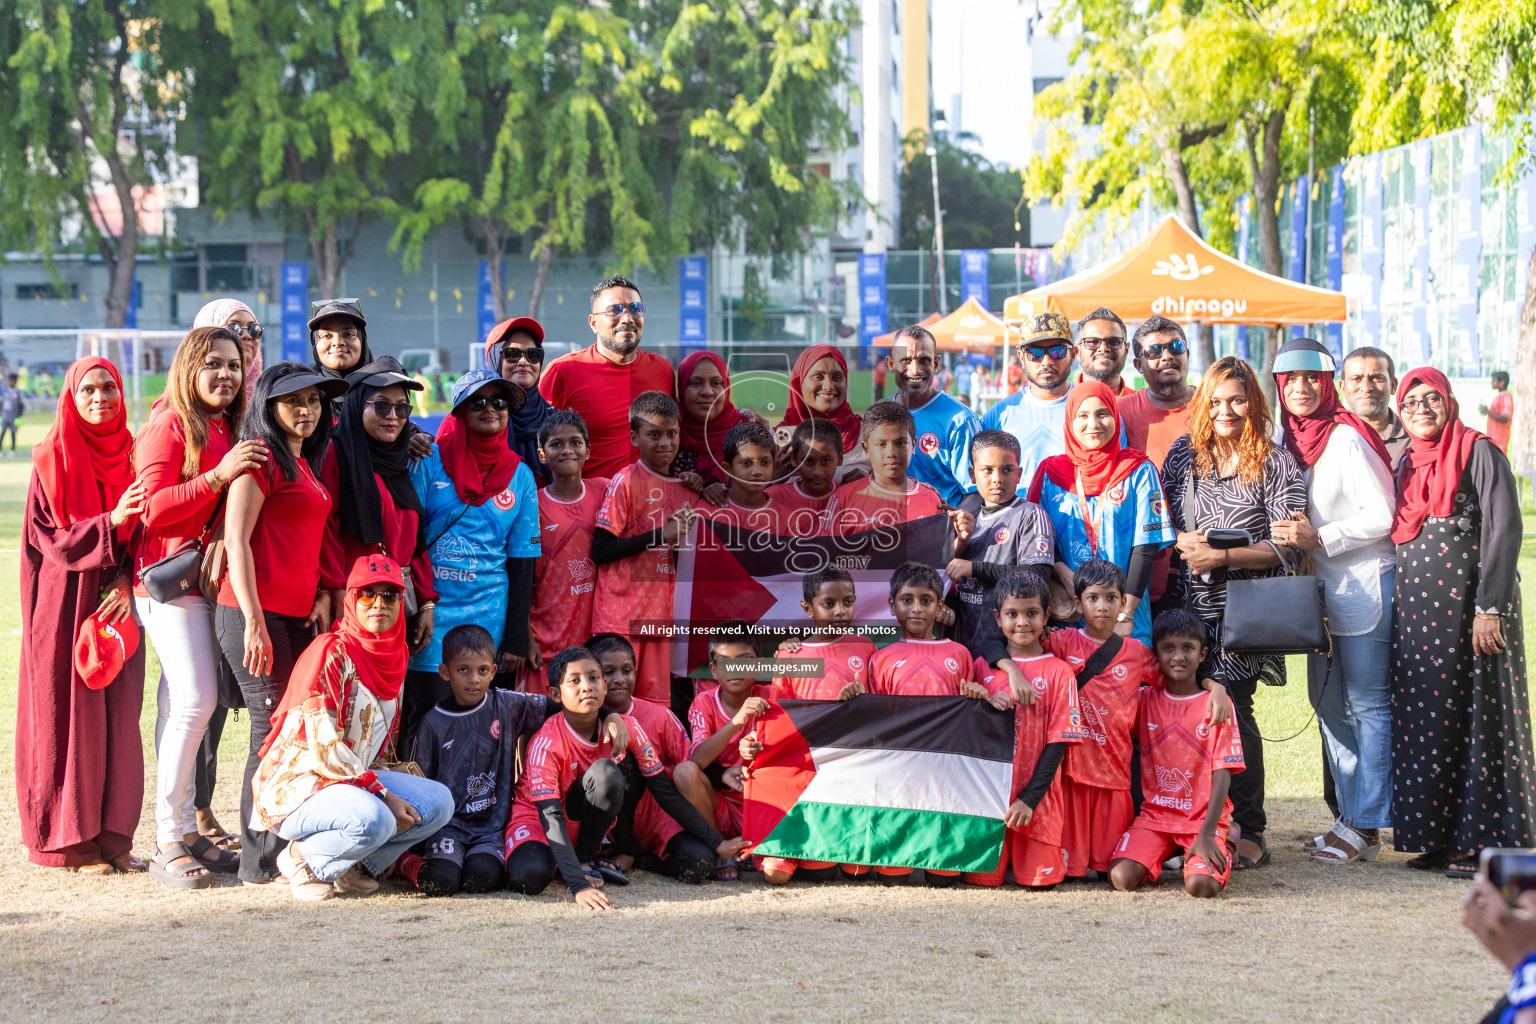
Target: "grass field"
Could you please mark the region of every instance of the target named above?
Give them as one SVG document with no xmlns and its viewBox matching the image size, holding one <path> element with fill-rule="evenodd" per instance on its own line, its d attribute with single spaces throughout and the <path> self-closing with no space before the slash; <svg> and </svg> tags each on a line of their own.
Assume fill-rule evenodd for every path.
<svg viewBox="0 0 1536 1024">
<path fill-rule="evenodd" d="M 802 1020 L 1471 1021 L 1481 1015 L 1505 984 L 1499 969 L 1458 925 L 1463 885 L 1403 869 L 1404 856 L 1388 852 L 1378 864 L 1331 868 L 1309 863 L 1297 844 L 1328 823 L 1318 792 L 1319 743 L 1298 658 L 1290 667 L 1291 685 L 1259 693 L 1259 717 L 1266 746 L 1273 866 L 1237 876 L 1218 902 L 1190 901 L 1175 884 L 1127 897 L 1087 882 L 1044 893 L 792 885 L 777 892 L 755 881 L 690 888 L 642 874 L 629 889 L 614 890 L 617 911 L 601 916 L 580 911 L 562 894 L 425 899 L 388 886 L 376 897 L 298 906 L 282 891 L 221 885 L 198 893 L 166 890 L 141 875 L 93 879 L 28 866 L 16 826 L 12 758 L 0 762 L 0 1020 L 202 1021 L 276 1017 L 402 1021 L 505 1020 Z M 0 458 L 0 592 L 16 595 L 19 539 L 29 462 Z M 13 742 L 20 612 L 14 597 L 0 601 L 0 747 Z M 247 729 L 243 713 L 225 732 L 215 811 L 233 826 Z M 153 681 L 142 721 L 147 761 L 152 765 Z M 147 855 L 153 836 L 148 798 L 136 846 Z M 43 417 L 27 417 L 22 447 L 42 437 Z"/>
</svg>

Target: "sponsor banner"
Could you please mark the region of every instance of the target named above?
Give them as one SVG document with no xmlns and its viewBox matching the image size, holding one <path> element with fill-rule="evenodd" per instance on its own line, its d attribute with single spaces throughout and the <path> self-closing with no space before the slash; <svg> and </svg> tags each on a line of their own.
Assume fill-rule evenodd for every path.
<svg viewBox="0 0 1536 1024">
<path fill-rule="evenodd" d="M 307 363 L 311 361 L 307 324 L 309 266 L 307 262 L 284 262 L 281 267 L 280 293 L 281 305 L 281 355 L 283 360 Z"/>
<path fill-rule="evenodd" d="M 707 345 L 708 276 L 708 259 L 704 256 L 689 256 L 679 258 L 679 275 L 681 322 L 679 342 L 683 355 L 703 348 Z"/>
</svg>

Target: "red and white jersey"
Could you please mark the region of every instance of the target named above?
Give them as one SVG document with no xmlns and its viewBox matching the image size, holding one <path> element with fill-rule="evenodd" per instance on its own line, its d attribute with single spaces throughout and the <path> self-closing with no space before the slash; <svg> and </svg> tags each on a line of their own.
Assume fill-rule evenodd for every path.
<svg viewBox="0 0 1536 1024">
<path fill-rule="evenodd" d="M 741 505 L 730 499 L 725 506 L 718 506 L 705 502 L 698 505 L 701 514 L 712 520 L 729 523 L 741 528 L 775 534 L 785 534 L 783 510 L 770 497 L 765 504 L 754 508 Z"/>
<path fill-rule="evenodd" d="M 1031 658 L 1013 658 L 1037 697 L 1033 705 L 1015 705 L 1016 735 L 1013 780 L 1010 802 L 1026 787 L 1046 746 L 1053 743 L 1071 743 L 1068 753 L 1083 741 L 1078 710 L 1074 675 L 1066 664 L 1052 655 L 1044 654 Z M 1060 845 L 1063 811 L 1060 772 L 1034 810 L 1030 824 L 1023 831 L 1025 835 L 1042 843 Z M 1004 671 L 991 668 L 983 658 L 978 657 L 973 667 L 977 678 L 992 696 L 1009 690 L 1008 676 Z"/>
<path fill-rule="evenodd" d="M 592 537 L 599 508 L 603 502 L 608 483 L 603 477 L 582 480 L 582 493 L 571 502 L 551 496 L 547 487 L 538 491 L 540 557 L 535 561 L 530 626 L 541 653 L 547 658 L 570 646 L 581 644 L 592 635 L 592 612 L 596 588 L 597 568 L 591 558 Z"/>
<path fill-rule="evenodd" d="M 600 729 L 596 741 L 578 736 L 563 713 L 550 718 L 535 734 L 528 744 L 526 767 L 517 785 L 515 803 L 529 810 L 541 801 L 554 799 L 563 801 L 569 790 L 591 765 L 606 757 L 620 762 L 628 754 L 632 754 L 643 775 L 653 776 L 666 770 L 644 729 L 634 717 L 622 716 L 631 738 L 627 749 L 615 756 L 611 745 Z"/>
<path fill-rule="evenodd" d="M 1136 725 L 1140 748 L 1143 799 L 1137 823 L 1174 835 L 1192 835 L 1200 830 L 1209 804 L 1212 774 L 1219 769 L 1237 773 L 1245 769 L 1244 753 L 1234 717 L 1215 727 L 1206 722 L 1211 695 L 1204 691 L 1184 697 L 1171 695 L 1162 687 L 1141 690 Z M 1228 799 L 1223 815 L 1230 815 L 1231 805 Z"/>
<path fill-rule="evenodd" d="M 639 633 L 638 623 L 672 622 L 676 570 L 673 550 L 663 545 L 599 567 L 591 627 L 594 632 L 613 631 L 630 637 Z M 622 468 L 610 482 L 596 516 L 596 524 L 620 539 L 637 536 L 664 526 L 668 518 L 682 508 L 695 506 L 698 497 L 677 478 L 663 476 L 639 461 Z"/>
<path fill-rule="evenodd" d="M 961 683 L 974 681 L 971 655 L 963 646 L 951 640 L 920 640 L 905 638 L 884 648 L 875 655 L 871 680 L 873 693 L 920 696 L 929 695 L 959 696 Z"/>
<path fill-rule="evenodd" d="M 631 698 L 630 707 L 621 714 L 639 722 L 649 738 L 656 753 L 669 771 L 689 756 L 690 746 L 688 736 L 682 724 L 666 706 L 653 702 Z"/>
<path fill-rule="evenodd" d="M 1120 651 L 1101 673 L 1077 690 L 1077 699 L 1082 718 L 1083 744 L 1069 750 L 1063 768 L 1076 782 L 1113 790 L 1130 790 L 1131 737 L 1137 710 L 1137 694 L 1143 685 L 1161 685 L 1161 674 L 1153 651 L 1133 638 L 1125 638 Z M 1104 642 L 1089 637 L 1081 628 L 1051 631 L 1041 639 L 1045 649 L 1070 665 L 1075 675 Z"/>
<path fill-rule="evenodd" d="M 719 687 L 715 686 L 697 695 L 690 706 L 688 716 L 691 739 L 689 750 L 690 756 L 701 744 L 730 723 L 734 714 L 728 711 L 721 700 Z M 743 765 L 738 743 L 752 728 L 751 723 L 738 729 L 714 763 L 727 767 Z"/>
<path fill-rule="evenodd" d="M 848 634 L 831 641 L 802 641 L 798 652 L 778 654 L 779 659 L 822 659 L 823 675 L 815 678 L 775 677 L 768 695 L 772 699 L 836 700 L 850 682 L 859 682 L 867 692 L 871 687 L 871 668 L 876 652 L 874 644 L 861 634 Z"/>
<path fill-rule="evenodd" d="M 796 477 L 770 486 L 766 492 L 779 508 L 783 527 L 779 532 L 789 536 L 806 537 L 823 535 L 825 528 L 825 513 L 833 498 L 834 490 L 820 496 L 807 494 Z"/>
<path fill-rule="evenodd" d="M 879 526 L 889 526 L 934 515 L 942 510 L 942 501 L 937 491 L 928 485 L 909 478 L 906 491 L 893 491 L 877 485 L 871 476 L 841 484 L 834 492 L 826 513 L 827 533 L 835 535 L 866 530 Z"/>
</svg>

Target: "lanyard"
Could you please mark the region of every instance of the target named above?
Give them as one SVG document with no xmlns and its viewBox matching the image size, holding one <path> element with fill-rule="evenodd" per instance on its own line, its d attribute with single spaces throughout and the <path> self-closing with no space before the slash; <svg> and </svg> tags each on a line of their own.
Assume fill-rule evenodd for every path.
<svg viewBox="0 0 1536 1024">
<path fill-rule="evenodd" d="M 1079 514 L 1083 522 L 1090 545 L 1092 557 L 1099 558 L 1099 539 L 1104 529 L 1103 522 L 1106 512 L 1107 500 L 1105 494 L 1100 495 L 1100 506 L 1096 517 L 1091 515 L 1080 472 L 1077 472 L 1075 480 L 1076 495 L 1079 503 Z"/>
</svg>

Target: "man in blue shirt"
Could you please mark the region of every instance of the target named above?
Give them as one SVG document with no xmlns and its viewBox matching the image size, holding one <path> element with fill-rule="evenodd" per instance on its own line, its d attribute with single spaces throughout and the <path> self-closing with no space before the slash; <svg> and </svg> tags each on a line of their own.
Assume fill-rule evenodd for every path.
<svg viewBox="0 0 1536 1024">
<path fill-rule="evenodd" d="M 1023 325 L 1021 343 L 1018 354 L 1026 381 L 1026 387 L 989 408 L 981 420 L 982 429 L 1001 429 L 1011 434 L 1019 441 L 1021 453 L 1020 495 L 1027 492 L 1039 465 L 1045 458 L 1065 452 L 1065 411 L 1067 394 L 1073 383 L 1070 372 L 1074 359 L 1073 335 L 1069 321 L 1061 313 L 1045 312 L 1032 315 Z"/>
<path fill-rule="evenodd" d="M 887 360 L 896 386 L 894 400 L 910 412 L 914 421 L 917 440 L 908 468 L 908 476 L 934 488 L 947 505 L 957 508 L 966 494 L 975 492 L 976 488 L 971 478 L 970 443 L 980 428 L 979 418 L 961 403 L 935 386 L 935 374 L 939 364 L 936 340 L 927 329 L 919 325 L 909 325 L 896 332 Z"/>
</svg>

